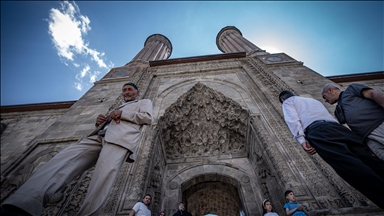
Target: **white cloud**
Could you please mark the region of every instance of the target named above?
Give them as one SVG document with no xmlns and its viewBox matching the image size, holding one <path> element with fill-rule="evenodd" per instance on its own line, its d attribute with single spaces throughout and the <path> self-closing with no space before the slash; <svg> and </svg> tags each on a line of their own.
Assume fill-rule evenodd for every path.
<svg viewBox="0 0 384 216">
<path fill-rule="evenodd" d="M 82 91 L 83 87 L 84 86 L 80 83 L 75 83 L 75 88 L 80 91 Z"/>
<path fill-rule="evenodd" d="M 90 22 L 89 18 L 85 16 L 80 16 L 81 21 L 82 23 L 81 27 L 81 31 L 86 34 L 88 30 L 91 30 L 91 27 L 89 26 Z"/>
<path fill-rule="evenodd" d="M 52 37 L 53 42 L 58 52 L 58 55 L 65 58 L 69 60 L 74 60 L 73 57 L 74 53 L 83 53 L 84 42 L 82 38 L 81 32 L 78 27 L 79 23 L 75 18 L 71 16 L 72 10 L 71 13 L 65 14 L 61 13 L 58 9 L 51 9 L 49 25 L 49 33 Z"/>
<path fill-rule="evenodd" d="M 89 82 L 92 83 L 96 82 L 97 78 L 98 75 L 102 73 L 99 71 L 94 71 L 94 72 L 90 74 L 90 77 Z"/>
<path fill-rule="evenodd" d="M 114 67 L 114 63 L 110 61 L 109 66 L 108 64 L 108 68 L 113 68 Z"/>
<path fill-rule="evenodd" d="M 100 68 L 107 68 L 107 67 L 103 60 L 99 58 L 101 57 L 98 56 L 104 56 L 104 53 L 101 53 L 101 54 L 97 51 L 95 50 L 87 49 L 88 53 L 92 56 L 92 60 L 93 60 L 97 63 Z"/>
<path fill-rule="evenodd" d="M 98 75 L 102 74 L 101 73 L 100 71 L 95 71 L 91 72 L 90 69 L 91 69 L 89 65 L 85 65 L 83 69 L 76 75 L 76 79 L 82 83 L 83 83 L 83 78 L 86 76 L 90 77 L 89 78 L 89 83 L 93 83 L 97 81 Z M 77 88 L 77 87 L 79 83 L 76 83 L 75 85 L 77 89 L 83 89 L 81 88 Z"/>
<path fill-rule="evenodd" d="M 82 70 L 74 76 L 79 82 L 74 82 L 74 87 L 80 91 L 85 87 L 82 84 L 84 79 L 88 78 L 91 83 L 95 82 L 101 73 L 100 71 L 95 71 L 91 73 L 93 67 L 96 67 L 108 70 L 115 65 L 111 61 L 108 67 L 104 60 L 105 53 L 97 51 L 97 50 L 90 47 L 90 42 L 86 41 L 85 37 L 91 29 L 90 25 L 91 21 L 87 16 L 81 14 L 78 5 L 74 2 L 62 1 L 64 2 L 60 2 L 60 8 L 51 8 L 50 10 L 48 22 L 48 31 L 58 55 L 60 58 L 63 64 L 77 68 L 84 66 Z M 69 61 L 72 64 L 68 64 Z"/>
<path fill-rule="evenodd" d="M 86 65 L 80 73 L 82 79 L 90 69 L 90 66 L 88 65 Z"/>
</svg>

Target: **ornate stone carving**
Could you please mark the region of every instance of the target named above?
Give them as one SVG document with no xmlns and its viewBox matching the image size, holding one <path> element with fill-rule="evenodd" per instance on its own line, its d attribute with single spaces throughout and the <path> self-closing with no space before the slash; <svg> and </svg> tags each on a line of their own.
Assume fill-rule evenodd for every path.
<svg viewBox="0 0 384 216">
<path fill-rule="evenodd" d="M 131 185 L 126 192 L 127 196 L 123 198 L 124 206 L 123 205 L 124 210 L 130 210 L 137 201 L 141 199 L 144 194 L 146 189 L 144 186 L 145 185 L 149 170 L 150 158 L 156 138 L 156 127 L 151 128 L 144 126 L 142 130 L 143 137 L 142 140 L 143 143 L 138 144 L 143 146 L 142 147 L 141 155 L 135 163 L 137 167 L 134 173 L 134 178 Z"/>
<path fill-rule="evenodd" d="M 103 209 L 103 215 L 114 215 L 115 212 L 119 205 L 121 195 L 123 192 L 125 187 L 131 176 L 129 174 L 133 166 L 133 164 L 129 163 L 123 163 L 116 180 L 114 185 L 111 191 L 108 199 Z"/>
<path fill-rule="evenodd" d="M 250 181 L 249 177 L 244 175 L 244 176 L 241 177 L 241 181 L 245 183 L 248 183 Z"/>
<path fill-rule="evenodd" d="M 155 188 L 159 188 L 161 184 L 161 177 L 162 177 L 159 171 L 161 169 L 157 166 L 156 165 L 151 176 L 150 181 L 150 186 Z"/>
<path fill-rule="evenodd" d="M 79 176 L 78 178 L 74 180 L 66 186 L 63 190 L 58 192 L 52 197 L 51 197 L 47 206 L 44 210 L 42 214 L 42 216 L 58 215 L 62 215 L 63 212 L 66 205 L 70 200 L 71 194 L 75 191 L 77 187 L 78 181 L 80 178 Z"/>
<path fill-rule="evenodd" d="M 172 159 L 178 158 L 208 156 L 235 153 L 245 153 L 245 135 L 247 124 L 248 112 L 235 102 L 221 93 L 213 90 L 198 82 L 194 87 L 178 99 L 174 104 L 167 108 L 164 115 L 160 118 L 159 123 L 165 145 L 166 157 Z"/>
<path fill-rule="evenodd" d="M 60 191 L 56 193 L 51 197 L 50 198 L 49 202 L 52 204 L 55 204 L 62 200 L 64 196 L 64 193 Z"/>
<path fill-rule="evenodd" d="M 161 149 L 161 145 L 156 145 L 154 151 L 152 166 L 149 173 L 149 188 L 147 185 L 147 189 L 146 194 L 151 194 L 152 196 L 151 212 L 157 212 L 161 210 L 161 208 L 162 190 L 161 192 L 163 181 L 163 175 L 165 167 L 164 161 L 162 157 Z"/>
<path fill-rule="evenodd" d="M 178 188 L 178 184 L 176 182 L 172 182 L 169 184 L 169 188 L 172 190 L 177 189 Z"/>
<path fill-rule="evenodd" d="M 81 178 L 77 181 L 76 190 L 72 191 L 71 196 L 68 203 L 65 208 L 65 212 L 66 212 L 71 215 L 73 215 L 80 210 L 80 208 L 85 199 L 88 187 L 94 170 L 94 166 L 92 168 L 84 172 Z"/>
<path fill-rule="evenodd" d="M 351 193 L 350 189 L 346 187 L 346 185 L 339 176 L 338 177 L 334 171 L 329 169 L 327 165 L 325 163 L 320 157 L 314 157 L 314 161 L 317 166 L 322 172 L 325 176 L 329 182 L 334 188 L 336 192 L 340 195 L 345 203 L 344 205 L 341 201 L 337 201 L 335 202 L 341 206 L 336 207 L 340 208 L 348 206 L 352 206 L 356 205 L 356 201 L 353 194 Z M 329 205 L 324 202 L 321 207 L 329 207 L 327 206 Z M 327 201 L 332 202 L 332 199 Z"/>
</svg>

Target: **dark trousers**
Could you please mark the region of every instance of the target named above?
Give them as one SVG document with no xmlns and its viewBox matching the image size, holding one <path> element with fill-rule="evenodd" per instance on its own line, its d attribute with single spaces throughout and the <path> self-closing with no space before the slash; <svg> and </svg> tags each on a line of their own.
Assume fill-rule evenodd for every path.
<svg viewBox="0 0 384 216">
<path fill-rule="evenodd" d="M 306 138 L 322 159 L 330 165 L 338 174 L 341 177 L 353 187 L 363 194 L 374 203 L 382 209 L 384 209 L 384 161 L 372 156 L 370 149 L 352 132 L 347 128 L 337 123 L 327 122 L 319 122 L 311 125 L 306 131 Z"/>
</svg>

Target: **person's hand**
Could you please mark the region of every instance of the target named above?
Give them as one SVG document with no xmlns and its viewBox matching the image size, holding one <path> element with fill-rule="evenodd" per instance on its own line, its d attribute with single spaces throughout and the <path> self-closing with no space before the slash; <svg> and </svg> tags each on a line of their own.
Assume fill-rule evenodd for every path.
<svg viewBox="0 0 384 216">
<path fill-rule="evenodd" d="M 307 152 L 312 155 L 315 154 L 316 154 L 316 152 L 315 148 L 312 147 L 309 143 L 310 142 L 303 142 L 302 144 L 302 148 Z"/>
<path fill-rule="evenodd" d="M 99 114 L 97 118 L 96 123 L 97 126 L 101 124 L 107 120 L 109 116 L 104 116 L 103 114 Z"/>
<path fill-rule="evenodd" d="M 122 115 L 122 110 L 114 110 L 110 113 L 110 117 L 116 121 L 116 123 L 120 123 L 121 113 Z"/>
<path fill-rule="evenodd" d="M 304 206 L 300 205 L 296 208 L 299 210 L 303 210 L 303 207 Z"/>
</svg>

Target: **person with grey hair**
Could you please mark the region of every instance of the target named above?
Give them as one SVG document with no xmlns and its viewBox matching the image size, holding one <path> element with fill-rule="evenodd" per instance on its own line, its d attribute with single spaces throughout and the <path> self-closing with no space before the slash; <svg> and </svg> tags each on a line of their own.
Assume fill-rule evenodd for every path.
<svg viewBox="0 0 384 216">
<path fill-rule="evenodd" d="M 279 100 L 282 104 L 284 119 L 290 131 L 305 151 L 312 155 L 318 153 L 320 157 L 334 169 L 336 173 L 353 187 L 358 190 L 379 207 L 384 209 L 384 161 L 372 156 L 370 149 L 350 130 L 337 122 L 320 101 L 310 98 L 295 96 L 291 91 L 282 91 L 279 96 Z"/>
<path fill-rule="evenodd" d="M 345 91 L 341 91 L 339 87 L 331 83 L 325 85 L 322 90 L 322 96 L 325 101 L 330 104 L 338 103 L 334 112 L 340 124 L 347 124 L 352 131 L 361 138 L 363 142 L 367 145 L 378 158 L 384 160 L 384 93 L 373 89 L 367 86 L 358 83 L 350 84 Z"/>
<path fill-rule="evenodd" d="M 103 205 L 107 199 L 123 162 L 127 157 L 127 162 L 134 162 L 137 147 L 138 147 L 142 125 L 150 125 L 152 121 L 152 102 L 148 99 L 138 100 L 139 96 L 139 91 L 137 87 L 134 83 L 127 83 L 123 85 L 121 95 L 124 99 L 125 103 L 113 110 L 106 116 L 102 114 L 98 115 L 96 122 L 96 128 L 89 136 L 84 138 L 75 144 L 71 145 L 57 154 L 42 167 L 38 170 L 12 195 L 1 205 L 1 215 L 29 215 L 38 216 L 42 214 L 44 208 L 55 193 L 63 189 L 73 180 L 87 170 L 95 165 L 95 168 L 87 192 L 85 199 L 80 209 L 77 213 L 79 216 L 92 215 L 100 215 Z"/>
</svg>

